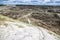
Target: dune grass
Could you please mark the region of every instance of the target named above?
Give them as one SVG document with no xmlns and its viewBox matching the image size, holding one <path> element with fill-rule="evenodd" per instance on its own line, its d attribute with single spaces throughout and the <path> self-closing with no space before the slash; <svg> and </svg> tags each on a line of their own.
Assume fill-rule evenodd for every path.
<svg viewBox="0 0 60 40">
<path fill-rule="evenodd" d="M 2 15 L 0 15 L 0 21 L 13 21 L 13 19 Z"/>
</svg>

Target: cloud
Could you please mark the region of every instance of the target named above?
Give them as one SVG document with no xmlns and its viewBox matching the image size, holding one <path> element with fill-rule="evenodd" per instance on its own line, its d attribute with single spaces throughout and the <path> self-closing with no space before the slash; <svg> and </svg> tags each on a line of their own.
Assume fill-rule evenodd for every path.
<svg viewBox="0 0 60 40">
<path fill-rule="evenodd" d="M 49 4 L 54 5 L 56 4 L 57 6 L 58 4 L 54 2 L 59 1 L 60 1 L 60 0 L 0 0 L 0 3 L 5 4 L 26 4 L 31 5 L 29 4 L 36 5 L 34 4 L 39 5 L 47 5 L 45 4 L 51 5 Z"/>
<path fill-rule="evenodd" d="M 44 2 L 50 2 L 52 0 L 44 0 Z"/>
</svg>

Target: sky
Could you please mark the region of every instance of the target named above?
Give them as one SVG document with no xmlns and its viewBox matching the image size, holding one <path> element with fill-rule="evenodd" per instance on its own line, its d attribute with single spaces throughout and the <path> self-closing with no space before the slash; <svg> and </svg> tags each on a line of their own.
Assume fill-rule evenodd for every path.
<svg viewBox="0 0 60 40">
<path fill-rule="evenodd" d="M 8 4 L 6 5 L 12 4 L 16 5 L 16 4 L 29 5 L 60 5 L 60 0 L 0 0 L 0 4 Z"/>
</svg>

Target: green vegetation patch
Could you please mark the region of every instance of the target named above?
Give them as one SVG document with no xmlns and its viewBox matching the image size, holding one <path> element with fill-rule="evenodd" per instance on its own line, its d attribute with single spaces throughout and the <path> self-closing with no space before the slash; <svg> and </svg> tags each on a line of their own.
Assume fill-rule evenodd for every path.
<svg viewBox="0 0 60 40">
<path fill-rule="evenodd" d="M 12 21 L 14 20 L 10 18 L 2 15 L 0 15 L 0 21 Z"/>
</svg>

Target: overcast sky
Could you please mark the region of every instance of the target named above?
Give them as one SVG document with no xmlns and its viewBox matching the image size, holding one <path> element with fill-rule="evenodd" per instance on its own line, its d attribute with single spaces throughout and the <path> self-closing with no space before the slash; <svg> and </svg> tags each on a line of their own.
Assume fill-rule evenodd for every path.
<svg viewBox="0 0 60 40">
<path fill-rule="evenodd" d="M 27 5 L 25 4 L 30 5 L 60 5 L 60 0 L 0 0 L 0 4 L 22 4 Z"/>
</svg>

